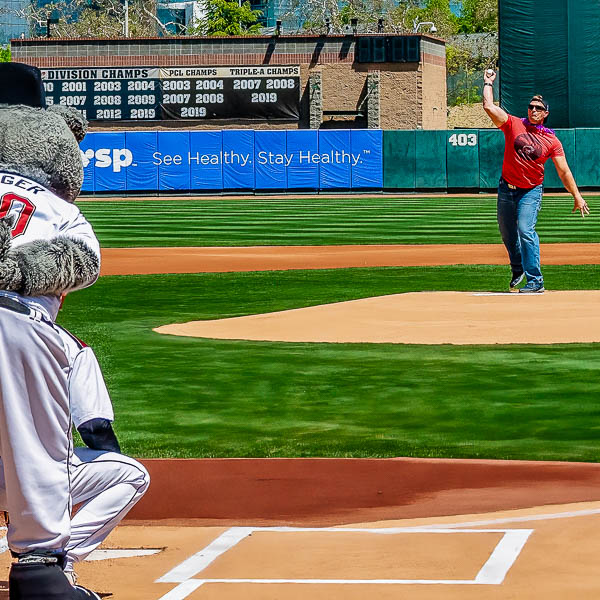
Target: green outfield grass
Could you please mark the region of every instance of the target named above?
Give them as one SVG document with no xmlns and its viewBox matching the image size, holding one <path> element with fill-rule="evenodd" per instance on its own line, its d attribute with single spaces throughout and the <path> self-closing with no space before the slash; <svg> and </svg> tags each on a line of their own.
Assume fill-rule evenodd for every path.
<svg viewBox="0 0 600 600">
<path fill-rule="evenodd" d="M 93 225 L 103 247 L 162 246 L 229 246 L 274 245 L 495 243 L 499 242 L 495 211 L 495 199 L 482 197 L 464 198 L 388 198 L 380 196 L 372 198 L 332 198 L 310 197 L 299 199 L 288 198 L 195 200 L 101 201 L 80 202 L 79 207 Z M 583 221 L 579 215 L 571 215 L 572 201 L 569 197 L 545 197 L 537 228 L 542 242 L 595 242 L 600 240 L 600 196 L 586 196 L 593 215 Z"/>
<path fill-rule="evenodd" d="M 597 345 L 428 346 L 381 344 L 314 344 L 223 341 L 161 336 L 150 330 L 165 323 L 236 316 L 386 294 L 420 290 L 505 290 L 509 268 L 490 266 L 459 266 L 453 267 L 356 269 L 184 275 L 166 275 L 101 278 L 93 287 L 70 295 L 59 321 L 96 349 L 115 403 L 117 431 L 125 451 L 141 457 L 386 456 L 467 457 L 598 461 L 600 452 L 599 355 Z M 546 267 L 543 273 L 550 289 L 598 289 L 598 266 Z M 458 218 L 452 228 L 460 231 Z"/>
</svg>

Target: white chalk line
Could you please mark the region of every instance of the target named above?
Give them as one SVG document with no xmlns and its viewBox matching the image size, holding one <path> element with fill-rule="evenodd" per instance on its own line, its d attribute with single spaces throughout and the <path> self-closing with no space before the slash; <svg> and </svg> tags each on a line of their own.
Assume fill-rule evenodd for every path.
<svg viewBox="0 0 600 600">
<path fill-rule="evenodd" d="M 357 585 L 366 584 L 377 584 L 388 585 L 407 584 L 485 585 L 502 583 L 506 574 L 519 555 L 523 547 L 533 530 L 529 529 L 489 530 L 471 530 L 462 528 L 580 517 L 600 514 L 600 509 L 587 509 L 585 510 L 512 517 L 447 524 L 437 524 L 414 527 L 380 528 L 376 529 L 342 528 L 291 528 L 287 527 L 273 528 L 232 528 L 220 536 L 205 548 L 155 582 L 176 582 L 174 575 L 182 576 L 194 570 L 194 574 L 186 580 L 180 581 L 178 586 L 158 600 L 183 600 L 205 583 L 248 583 L 271 584 L 276 583 Z M 406 533 L 483 533 L 504 532 L 504 535 L 474 580 L 338 580 L 304 579 L 300 580 L 278 579 L 191 579 L 220 556 L 254 531 L 295 532 L 352 532 L 384 534 Z M 0 554 L 8 549 L 6 536 L 0 540 Z M 7 531 L 7 527 L 0 527 L 0 531 Z M 147 553 L 156 553 L 151 550 Z"/>
<path fill-rule="evenodd" d="M 600 514 L 600 508 L 525 516 L 518 516 L 494 519 L 412 527 L 378 528 L 374 529 L 353 528 L 292 528 L 288 527 L 270 528 L 232 528 L 215 540 L 204 549 L 162 577 L 156 582 L 171 582 L 185 572 L 180 567 L 185 564 L 185 571 L 191 578 L 180 582 L 178 586 L 158 600 L 184 600 L 205 583 L 221 583 L 272 584 L 277 583 L 359 585 L 367 584 L 396 585 L 497 585 L 503 581 L 534 529 L 471 530 L 463 528 L 580 517 Z M 399 533 L 434 533 L 503 532 L 504 535 L 476 576 L 474 580 L 391 580 L 375 579 L 371 580 L 305 579 L 301 580 L 281 579 L 192 579 L 216 559 L 254 531 L 291 532 L 345 532 L 376 533 L 384 535 Z"/>
<path fill-rule="evenodd" d="M 234 527 L 229 529 L 218 537 L 206 547 L 181 563 L 160 578 L 155 581 L 158 583 L 181 583 L 193 577 L 208 566 L 221 555 L 235 546 L 242 540 L 251 535 L 255 528 Z"/>
<path fill-rule="evenodd" d="M 500 585 L 522 550 L 533 530 L 529 529 L 465 529 L 391 528 L 309 528 L 275 527 L 238 528 L 234 527 L 225 532 L 205 548 L 176 567 L 155 582 L 160 583 L 179 583 L 179 585 L 158 600 L 183 600 L 199 587 L 207 583 L 281 584 L 364 585 Z M 256 532 L 291 533 L 333 533 L 340 534 L 353 533 L 383 535 L 404 534 L 469 534 L 504 533 L 502 537 L 483 566 L 482 566 L 473 580 L 417 579 L 270 579 L 249 578 L 241 579 L 232 578 L 224 579 L 193 579 L 217 558 Z"/>
<path fill-rule="evenodd" d="M 358 579 L 349 580 L 339 579 L 232 579 L 205 579 L 201 580 L 197 579 L 189 580 L 181 584 L 172 590 L 168 595 L 163 596 L 158 600 L 180 600 L 188 596 L 172 594 L 177 590 L 181 592 L 186 588 L 185 584 L 192 582 L 202 585 L 209 583 L 236 584 L 283 584 L 354 585 L 392 585 L 413 584 L 436 585 L 440 584 L 465 585 L 489 585 L 489 583 L 472 580 L 419 580 L 415 579 L 401 580 L 395 579 L 391 580 L 379 579 L 358 580 Z M 192 591 L 201 586 L 197 585 Z"/>
<path fill-rule="evenodd" d="M 204 581 L 200 580 L 189 580 L 180 584 L 172 590 L 166 594 L 162 596 L 159 600 L 181 600 L 186 598 L 202 585 L 203 585 Z"/>
<path fill-rule="evenodd" d="M 160 549 L 98 549 L 92 552 L 85 560 L 88 561 L 99 561 L 113 559 L 138 557 L 155 555 L 161 552 L 163 550 L 159 548 Z"/>
<path fill-rule="evenodd" d="M 591 516 L 600 514 L 600 508 L 596 509 L 591 509 L 576 511 L 568 511 L 557 513 L 540 514 L 527 516 L 518 516 L 494 519 L 447 524 L 435 524 L 423 526 L 425 529 L 448 528 L 454 529 L 464 527 L 470 527 L 489 526 L 513 523 L 522 523 L 540 521 Z"/>
</svg>

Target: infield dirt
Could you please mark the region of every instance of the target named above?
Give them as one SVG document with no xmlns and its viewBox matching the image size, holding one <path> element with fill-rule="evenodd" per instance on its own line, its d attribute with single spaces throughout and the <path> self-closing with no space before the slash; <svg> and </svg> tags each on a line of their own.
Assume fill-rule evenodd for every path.
<svg viewBox="0 0 600 600">
<path fill-rule="evenodd" d="M 463 264 L 507 264 L 506 252 L 502 244 L 476 244 L 466 245 L 451 244 L 447 245 L 399 245 L 299 246 L 136 248 L 103 248 L 101 275 L 120 275 L 143 274 L 220 272 L 302 269 L 314 269 L 397 266 L 433 266 Z M 542 264 L 597 264 L 600 256 L 600 244 L 585 243 L 541 244 Z"/>
</svg>

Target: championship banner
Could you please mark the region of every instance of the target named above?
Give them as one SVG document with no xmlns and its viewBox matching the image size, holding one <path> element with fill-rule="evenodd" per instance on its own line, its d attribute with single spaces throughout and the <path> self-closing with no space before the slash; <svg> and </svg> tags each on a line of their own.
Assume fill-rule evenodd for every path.
<svg viewBox="0 0 600 600">
<path fill-rule="evenodd" d="M 83 112 L 88 120 L 114 120 L 227 119 L 298 120 L 300 115 L 300 65 L 295 65 L 160 68 L 156 67 L 107 68 L 63 68 L 43 69 L 42 73 L 48 104 L 59 104 L 73 107 Z"/>
<path fill-rule="evenodd" d="M 42 78 L 46 92 L 46 104 L 59 104 L 73 107 L 81 111 L 88 120 L 152 120 L 161 119 L 160 110 L 161 91 L 158 68 L 133 67 L 129 68 L 68 68 L 42 69 Z"/>
<path fill-rule="evenodd" d="M 196 68 L 161 68 L 160 73 L 163 93 L 162 104 L 164 118 L 205 118 L 216 119 L 231 118 L 270 119 L 298 119 L 300 112 L 300 66 L 255 66 Z"/>
</svg>

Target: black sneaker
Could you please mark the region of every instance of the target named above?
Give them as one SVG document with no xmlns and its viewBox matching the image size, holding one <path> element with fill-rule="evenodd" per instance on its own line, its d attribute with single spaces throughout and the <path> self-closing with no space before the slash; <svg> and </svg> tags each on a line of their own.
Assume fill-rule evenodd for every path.
<svg viewBox="0 0 600 600">
<path fill-rule="evenodd" d="M 61 600 L 78 598 L 73 588 L 64 575 L 62 568 L 57 563 L 41 562 L 18 562 L 12 564 L 9 576 L 10 600 Z"/>
<path fill-rule="evenodd" d="M 544 289 L 543 285 L 539 286 L 531 286 L 527 285 L 517 291 L 519 291 L 519 293 L 532 294 L 540 294 L 545 292 L 545 287 Z"/>
<path fill-rule="evenodd" d="M 78 585 L 75 585 L 73 588 L 76 594 L 75 597 L 77 600 L 81 599 L 82 600 L 101 600 L 100 596 L 94 592 L 88 589 Z"/>
<path fill-rule="evenodd" d="M 61 566 L 56 562 L 30 562 L 26 560 L 12 564 L 9 576 L 10 600 L 101 600 L 97 594 L 80 586 L 73 586 L 65 576 Z"/>
<path fill-rule="evenodd" d="M 513 274 L 513 276 L 511 280 L 509 286 L 510 291 L 517 291 L 515 288 L 523 281 L 524 277 L 524 273 L 520 273 L 522 274 L 516 275 Z"/>
</svg>

